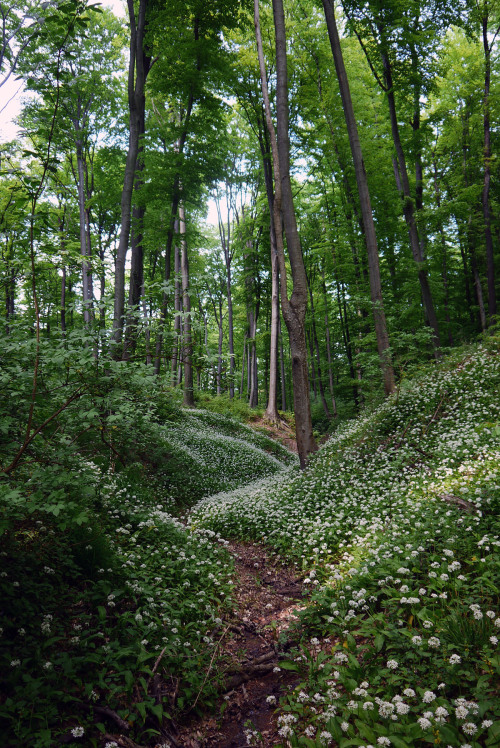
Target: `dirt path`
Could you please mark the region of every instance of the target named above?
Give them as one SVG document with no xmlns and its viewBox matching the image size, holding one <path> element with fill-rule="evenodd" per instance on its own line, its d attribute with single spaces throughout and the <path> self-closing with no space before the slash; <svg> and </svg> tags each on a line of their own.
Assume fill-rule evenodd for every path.
<svg viewBox="0 0 500 748">
<path fill-rule="evenodd" d="M 233 541 L 228 547 L 235 560 L 235 596 L 237 610 L 232 618 L 223 623 L 227 633 L 221 645 L 223 657 L 227 664 L 226 679 L 226 692 L 221 698 L 214 716 L 204 717 L 179 730 L 175 738 L 178 745 L 187 748 L 241 748 L 250 744 L 266 748 L 280 743 L 274 711 L 276 707 L 268 697 L 274 697 L 277 702 L 286 689 L 293 686 L 297 677 L 294 673 L 277 669 L 279 654 L 287 645 L 283 643 L 284 633 L 296 619 L 297 610 L 301 608 L 302 586 L 296 568 L 280 564 L 260 546 Z M 252 744 L 248 742 L 246 732 L 249 728 L 255 733 Z M 223 716 L 217 717 L 224 704 Z"/>
</svg>

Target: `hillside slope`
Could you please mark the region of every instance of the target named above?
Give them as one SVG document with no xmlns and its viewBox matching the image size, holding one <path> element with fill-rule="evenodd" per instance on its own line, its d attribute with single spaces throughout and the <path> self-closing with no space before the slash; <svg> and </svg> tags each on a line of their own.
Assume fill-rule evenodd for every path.
<svg viewBox="0 0 500 748">
<path fill-rule="evenodd" d="M 312 600 L 302 615 L 304 644 L 284 666 L 299 671 L 304 681 L 282 704 L 282 736 L 292 745 L 318 746 L 415 745 L 498 745 L 500 741 L 500 701 L 498 697 L 500 618 L 500 521 L 500 360 L 495 342 L 444 361 L 403 386 L 376 411 L 341 428 L 318 453 L 305 473 L 290 480 L 265 480 L 236 491 L 204 499 L 192 511 L 193 522 L 227 537 L 249 537 L 267 544 L 305 569 Z"/>
</svg>

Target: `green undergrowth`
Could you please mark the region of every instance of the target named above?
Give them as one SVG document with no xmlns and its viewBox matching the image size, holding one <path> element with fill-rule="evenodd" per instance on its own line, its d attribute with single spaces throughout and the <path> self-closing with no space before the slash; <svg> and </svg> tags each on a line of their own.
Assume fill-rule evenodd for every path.
<svg viewBox="0 0 500 748">
<path fill-rule="evenodd" d="M 335 435 L 323 446 L 304 473 L 261 480 L 248 487 L 202 500 L 192 511 L 192 526 L 209 528 L 225 537 L 251 538 L 268 545 L 303 569 L 311 600 L 303 612 L 297 634 L 303 642 L 281 666 L 297 672 L 301 683 L 281 701 L 279 723 L 284 746 L 396 746 L 496 746 L 500 744 L 499 652 L 500 626 L 500 518 L 500 363 L 497 338 L 481 346 L 459 353 L 424 371 L 373 412 L 339 428 Z"/>
<path fill-rule="evenodd" d="M 214 492 L 279 473 L 297 460 L 279 445 L 226 415 L 180 408 L 178 394 L 165 388 L 149 367 L 94 357 L 94 341 L 69 334 L 65 339 L 41 340 L 36 392 L 27 448 L 19 454 L 26 439 L 32 396 L 36 343 L 27 330 L 13 328 L 11 335 L 2 339 L 2 367 L 0 374 L 0 464 L 3 470 L 0 486 L 0 665 L 3 675 L 0 690 L 0 733 L 2 746 L 106 745 L 105 734 L 122 733 L 143 744 L 157 744 L 171 721 L 211 706 L 218 692 L 220 677 L 214 665 L 224 612 L 231 606 L 232 564 L 221 536 L 208 528 L 187 528 L 177 517 L 193 502 Z"/>
</svg>

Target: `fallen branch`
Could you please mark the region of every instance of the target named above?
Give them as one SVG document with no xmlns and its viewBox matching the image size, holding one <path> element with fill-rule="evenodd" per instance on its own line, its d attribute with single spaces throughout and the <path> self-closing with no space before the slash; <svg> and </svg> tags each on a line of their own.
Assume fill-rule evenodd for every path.
<svg viewBox="0 0 500 748">
<path fill-rule="evenodd" d="M 93 711 L 95 714 L 108 719 L 116 724 L 122 732 L 128 733 L 130 730 L 130 725 L 113 710 L 109 707 L 96 705 L 91 705 L 81 702 L 77 705 L 86 712 Z"/>
<path fill-rule="evenodd" d="M 233 690 L 243 683 L 271 672 L 275 666 L 275 664 L 271 662 L 253 666 L 251 669 L 243 673 L 238 673 L 232 676 L 226 685 L 227 691 Z"/>
<path fill-rule="evenodd" d="M 473 513 L 477 508 L 471 503 L 459 497 L 457 497 L 451 494 L 441 494 L 437 496 L 444 501 L 448 503 L 457 505 L 467 513 Z"/>
<path fill-rule="evenodd" d="M 423 432 L 425 436 L 428 431 L 431 425 L 435 419 L 438 413 L 445 398 L 447 397 L 448 393 L 444 392 L 443 396 L 441 398 L 435 411 Z"/>
</svg>

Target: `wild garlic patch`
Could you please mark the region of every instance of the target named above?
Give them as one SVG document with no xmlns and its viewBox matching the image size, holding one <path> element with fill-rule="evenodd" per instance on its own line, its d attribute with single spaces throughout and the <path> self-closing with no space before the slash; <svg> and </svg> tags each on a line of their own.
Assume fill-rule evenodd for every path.
<svg viewBox="0 0 500 748">
<path fill-rule="evenodd" d="M 439 366 L 433 373 L 410 383 L 373 413 L 341 428 L 321 449 L 304 474 L 290 473 L 200 501 L 192 512 L 191 521 L 227 536 L 249 537 L 272 546 L 281 554 L 293 558 L 304 570 L 312 601 L 301 614 L 303 630 L 310 637 L 283 666 L 298 671 L 303 681 L 282 701 L 281 734 L 288 746 L 344 746 L 393 745 L 397 748 L 414 745 L 495 746 L 500 740 L 500 707 L 496 692 L 500 670 L 498 643 L 500 636 L 500 522 L 497 514 L 500 507 L 500 368 L 497 354 L 482 347 L 465 359 Z M 334 644 L 318 646 L 325 636 Z"/>
<path fill-rule="evenodd" d="M 80 455 L 50 452 L 43 456 L 48 469 L 27 471 L 17 504 L 9 497 L 11 532 L 3 536 L 0 571 L 0 663 L 8 674 L 0 703 L 0 731 L 12 745 L 52 746 L 59 738 L 95 741 L 98 718 L 91 708 L 112 709 L 139 738 L 151 734 L 173 715 L 214 703 L 222 677 L 213 664 L 222 630 L 222 617 L 232 604 L 232 563 L 221 534 L 202 526 L 187 527 L 174 513 L 202 496 L 258 479 L 269 479 L 297 459 L 282 446 L 227 417 L 195 410 L 172 414 L 164 421 L 133 416 L 129 404 L 125 425 L 116 417 L 113 434 L 115 449 L 126 451 L 129 463 L 112 470 L 101 453 Z M 120 379 L 119 399 L 134 398 Z M 162 699 L 155 697 L 154 673 L 161 681 Z M 65 459 L 67 463 L 59 469 L 57 461 Z"/>
</svg>

